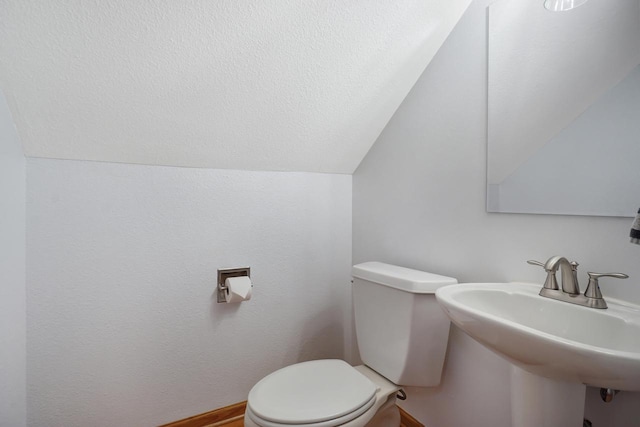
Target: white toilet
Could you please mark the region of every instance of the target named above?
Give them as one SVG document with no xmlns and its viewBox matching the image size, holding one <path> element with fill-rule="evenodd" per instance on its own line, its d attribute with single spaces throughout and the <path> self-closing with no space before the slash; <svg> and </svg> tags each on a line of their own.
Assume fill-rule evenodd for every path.
<svg viewBox="0 0 640 427">
<path fill-rule="evenodd" d="M 437 304 L 434 293 L 438 287 L 457 283 L 457 279 L 377 262 L 368 262 L 353 266 L 353 300 L 358 347 L 364 365 L 354 367 L 341 360 L 317 360 L 295 364 L 275 371 L 258 382 L 249 393 L 244 421 L 245 427 L 331 427 L 335 426 L 356 427 L 388 427 L 401 425 L 395 401 L 401 386 L 433 387 L 439 384 L 446 351 L 450 321 Z"/>
</svg>

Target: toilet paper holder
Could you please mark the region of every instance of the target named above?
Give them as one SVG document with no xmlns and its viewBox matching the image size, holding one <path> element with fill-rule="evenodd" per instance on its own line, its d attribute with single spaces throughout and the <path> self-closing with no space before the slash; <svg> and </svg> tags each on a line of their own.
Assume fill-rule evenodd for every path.
<svg viewBox="0 0 640 427">
<path fill-rule="evenodd" d="M 227 278 L 247 276 L 250 277 L 250 267 L 243 267 L 241 268 L 228 268 L 218 269 L 218 276 L 217 299 L 217 303 L 226 303 L 226 288 L 225 282 Z"/>
</svg>

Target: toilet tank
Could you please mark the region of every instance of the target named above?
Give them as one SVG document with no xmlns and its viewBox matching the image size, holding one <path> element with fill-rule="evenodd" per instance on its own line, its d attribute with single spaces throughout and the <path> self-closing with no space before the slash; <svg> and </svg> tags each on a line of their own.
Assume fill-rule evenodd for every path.
<svg viewBox="0 0 640 427">
<path fill-rule="evenodd" d="M 397 385 L 429 387 L 439 385 L 445 357 L 449 332 L 450 321 L 438 304 L 435 297 L 435 290 L 439 287 L 457 283 L 456 279 L 439 275 L 378 262 L 368 262 L 352 266 L 353 283 L 353 300 L 357 341 L 363 363 Z"/>
</svg>

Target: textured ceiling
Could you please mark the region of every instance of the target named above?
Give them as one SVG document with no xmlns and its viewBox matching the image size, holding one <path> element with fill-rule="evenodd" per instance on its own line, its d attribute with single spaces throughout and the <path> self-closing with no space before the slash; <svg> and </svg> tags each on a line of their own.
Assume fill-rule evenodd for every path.
<svg viewBox="0 0 640 427">
<path fill-rule="evenodd" d="M 131 0 L 69 1 L 3 0 L 0 4 L 0 82 L 6 95 L 27 156 L 217 168 L 352 173 L 472 0 L 348 1 L 217 1 Z"/>
</svg>

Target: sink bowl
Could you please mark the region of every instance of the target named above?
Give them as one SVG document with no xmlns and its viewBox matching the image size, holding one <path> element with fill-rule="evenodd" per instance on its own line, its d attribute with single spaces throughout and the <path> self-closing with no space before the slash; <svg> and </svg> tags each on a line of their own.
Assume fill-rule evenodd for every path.
<svg viewBox="0 0 640 427">
<path fill-rule="evenodd" d="M 454 323 L 477 341 L 523 370 L 545 378 L 620 390 L 640 391 L 640 307 L 619 300 L 606 298 L 609 308 L 602 310 L 584 307 L 539 296 L 541 285 L 518 283 L 475 283 L 454 285 L 439 288 L 436 294 L 437 300 Z"/>
</svg>

